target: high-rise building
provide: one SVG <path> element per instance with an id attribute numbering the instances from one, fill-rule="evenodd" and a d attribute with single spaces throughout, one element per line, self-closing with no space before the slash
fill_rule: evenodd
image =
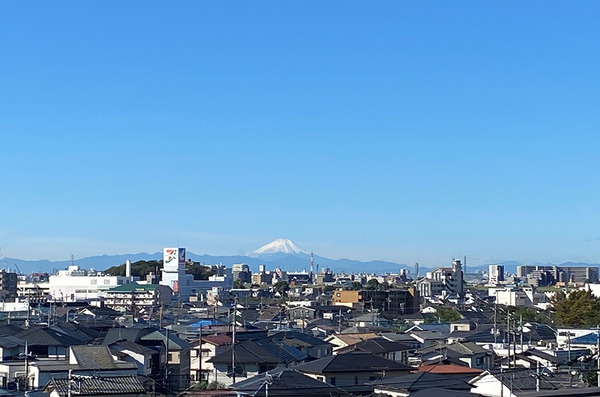
<path id="1" fill-rule="evenodd" d="M 503 265 L 499 265 L 495 264 L 497 265 L 489 265 L 488 276 L 488 284 L 493 285 L 498 285 L 500 282 L 505 281 L 504 274 L 504 267 Z"/>

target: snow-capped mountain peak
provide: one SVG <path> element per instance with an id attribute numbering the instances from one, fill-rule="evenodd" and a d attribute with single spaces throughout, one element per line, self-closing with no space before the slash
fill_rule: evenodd
<path id="1" fill-rule="evenodd" d="M 259 248 L 252 253 L 256 255 L 273 254 L 278 254 L 282 253 L 287 254 L 291 254 L 306 253 L 304 251 L 294 244 L 291 240 L 287 239 L 277 239 Z"/>

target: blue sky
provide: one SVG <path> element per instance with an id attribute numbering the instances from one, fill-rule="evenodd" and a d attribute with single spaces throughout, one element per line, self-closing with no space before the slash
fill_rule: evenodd
<path id="1" fill-rule="evenodd" d="M 599 113 L 600 73 L 600 5 L 592 2 L 421 1 L 407 2 L 304 1 L 300 2 L 70 2 L 0 2 L 0 211 L 0 247 L 4 256 L 26 259 L 64 259 L 93 255 L 159 251 L 163 246 L 180 245 L 195 253 L 243 254 L 279 237 L 290 238 L 303 249 L 333 258 L 378 259 L 435 266 L 466 254 L 471 265 L 513 259 L 529 262 L 600 261 Z"/>

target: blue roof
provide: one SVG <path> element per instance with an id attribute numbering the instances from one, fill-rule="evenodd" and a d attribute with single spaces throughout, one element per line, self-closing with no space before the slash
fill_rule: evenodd
<path id="1" fill-rule="evenodd" d="M 202 327 L 222 324 L 221 322 L 215 319 L 206 319 L 190 324 L 189 327 L 197 328 Z"/>
<path id="2" fill-rule="evenodd" d="M 591 332 L 591 333 L 574 338 L 571 341 L 571 343 L 580 344 L 596 345 L 598 342 L 598 334 L 595 332 Z"/>

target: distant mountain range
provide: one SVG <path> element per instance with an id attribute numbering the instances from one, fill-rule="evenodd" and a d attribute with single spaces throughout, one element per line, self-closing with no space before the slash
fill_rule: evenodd
<path id="1" fill-rule="evenodd" d="M 187 251 L 187 258 L 191 260 L 209 265 L 220 264 L 230 266 L 236 263 L 245 263 L 249 265 L 252 271 L 257 271 L 260 264 L 265 265 L 268 271 L 279 267 L 287 271 L 310 271 L 310 254 L 301 249 L 288 239 L 278 239 L 246 255 L 228 256 L 216 256 L 205 254 L 197 254 Z M 412 272 L 413 267 L 398 263 L 376 260 L 368 262 L 348 259 L 331 259 L 314 254 L 313 259 L 315 273 L 326 267 L 337 273 L 341 272 L 354 273 L 396 273 L 402 269 L 407 269 Z M 88 269 L 105 270 L 110 267 L 123 264 L 127 260 L 134 262 L 141 260 L 162 260 L 162 252 L 150 253 L 93 256 L 78 259 L 73 262 L 83 268 Z M 12 258 L 3 258 L 0 263 L 1 267 L 22 273 L 45 272 L 52 273 L 57 270 L 64 269 L 72 263 L 70 260 L 56 261 L 43 260 L 31 261 Z M 505 261 L 497 263 L 505 266 L 505 272 L 516 274 L 516 267 L 523 264 L 517 261 Z M 467 272 L 487 271 L 488 265 L 476 265 L 467 267 Z M 600 266 L 595 264 L 566 262 L 556 266 Z M 420 267 L 420 275 L 439 266 L 447 266 L 451 264 L 439 264 L 432 267 Z M 535 263 L 534 265 L 553 265 L 549 264 Z"/>

